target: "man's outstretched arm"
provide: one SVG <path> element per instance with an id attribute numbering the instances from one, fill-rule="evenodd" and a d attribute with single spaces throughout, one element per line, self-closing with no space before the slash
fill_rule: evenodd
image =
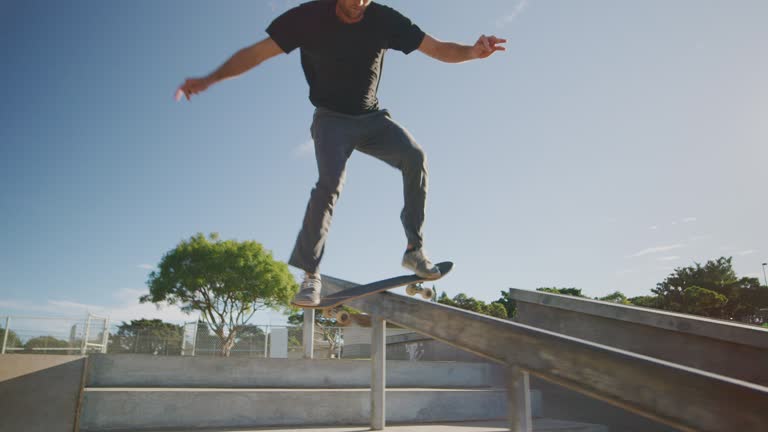
<path id="1" fill-rule="evenodd" d="M 503 51 L 506 49 L 499 44 L 507 43 L 505 39 L 496 38 L 495 36 L 488 36 L 482 35 L 473 46 L 463 45 L 450 42 L 442 42 L 426 34 L 419 48 L 420 51 L 429 56 L 438 60 L 449 63 L 459 63 L 471 60 L 486 58 L 497 51 Z"/>
<path id="2" fill-rule="evenodd" d="M 178 89 L 176 95 L 177 100 L 184 96 L 189 100 L 191 95 L 202 92 L 215 83 L 238 76 L 267 60 L 279 54 L 283 53 L 282 49 L 269 37 L 255 44 L 241 49 L 211 74 L 205 77 L 199 78 L 188 78 Z"/>

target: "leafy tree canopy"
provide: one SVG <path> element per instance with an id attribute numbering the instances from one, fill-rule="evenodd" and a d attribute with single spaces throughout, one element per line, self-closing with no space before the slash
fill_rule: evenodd
<path id="1" fill-rule="evenodd" d="M 109 352 L 119 353 L 123 352 L 153 354 L 167 354 L 176 355 L 181 353 L 183 326 L 164 322 L 158 319 L 143 319 L 131 320 L 130 323 L 122 322 L 110 339 Z"/>
<path id="2" fill-rule="evenodd" d="M 286 264 L 275 260 L 270 252 L 264 249 L 260 243 L 253 241 L 220 240 L 218 234 L 214 233 L 207 238 L 200 232 L 189 239 L 181 242 L 173 249 L 164 255 L 156 271 L 151 272 L 147 284 L 151 293 L 140 298 L 140 302 L 167 303 L 180 306 L 184 312 L 200 311 L 202 318 L 222 341 L 222 355 L 228 356 L 237 335 L 256 311 L 266 308 L 278 309 L 288 306 L 291 299 L 299 289 Z"/>
<path id="3" fill-rule="evenodd" d="M 536 288 L 536 291 L 552 293 L 557 294 L 574 296 L 583 298 L 587 298 L 587 296 L 583 295 L 581 289 L 573 288 L 574 287 L 568 288 L 546 287 Z"/>
<path id="4" fill-rule="evenodd" d="M 447 305 L 470 311 L 505 319 L 509 318 L 507 308 L 503 302 L 492 302 L 490 305 L 480 300 L 470 297 L 463 293 L 458 294 L 452 298 L 449 298 L 445 292 L 442 293 L 437 300 L 438 303 Z"/>
<path id="5" fill-rule="evenodd" d="M 761 286 L 757 278 L 745 277 L 739 278 L 733 269 L 732 258 L 722 257 L 716 260 L 710 260 L 704 264 L 696 263 L 692 266 L 678 268 L 651 291 L 657 296 L 656 302 L 659 308 L 671 311 L 702 315 L 727 320 L 735 320 L 753 324 L 761 324 L 766 321 L 762 309 L 768 308 L 768 287 Z"/>
<path id="6" fill-rule="evenodd" d="M 12 330 L 10 330 L 7 337 L 6 342 L 6 348 L 21 347 L 23 345 L 20 339 L 16 333 Z M 5 336 L 5 328 L 0 327 L 0 338 L 4 338 Z M 0 339 L 0 344 L 3 341 Z"/>
<path id="7" fill-rule="evenodd" d="M 29 340 L 24 344 L 24 348 L 29 350 L 33 349 L 50 348 L 69 348 L 70 346 L 69 342 L 62 340 L 56 338 L 52 336 L 39 336 Z"/>

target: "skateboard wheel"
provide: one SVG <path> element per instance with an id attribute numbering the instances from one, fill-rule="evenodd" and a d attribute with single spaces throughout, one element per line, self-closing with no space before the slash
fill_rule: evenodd
<path id="1" fill-rule="evenodd" d="M 349 312 L 345 311 L 342 310 L 337 313 L 336 316 L 337 323 L 342 326 L 345 326 L 351 323 L 351 316 Z"/>
<path id="2" fill-rule="evenodd" d="M 420 295 L 421 293 L 422 298 L 426 300 L 431 300 L 434 296 L 434 291 L 430 288 L 425 288 L 423 289 L 422 289 Z"/>
<path id="3" fill-rule="evenodd" d="M 406 292 L 409 296 L 413 296 L 417 294 L 420 290 L 420 288 L 415 284 L 411 284 L 407 286 L 406 291 Z"/>
<path id="4" fill-rule="evenodd" d="M 334 309 L 332 308 L 327 308 L 322 310 L 322 316 L 327 319 L 332 319 L 334 318 L 336 313 Z"/>

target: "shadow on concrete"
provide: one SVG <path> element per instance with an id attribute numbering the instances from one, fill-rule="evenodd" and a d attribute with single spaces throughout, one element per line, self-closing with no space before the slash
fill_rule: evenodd
<path id="1" fill-rule="evenodd" d="M 581 394 L 566 388 L 531 376 L 531 387 L 542 391 L 543 401 L 543 416 L 547 418 L 598 424 L 606 426 L 610 432 L 677 432 L 678 430 L 593 398 Z"/>
<path id="2" fill-rule="evenodd" d="M 85 359 L 79 358 L 74 360 L 32 372 L 24 372 L 18 376 L 0 381 L 0 403 L 3 413 L 0 423 L 0 432 L 74 432 L 76 414 Z M 4 376 L 10 376 L 13 372 L 6 369 L 2 372 Z M 30 361 L 34 362 L 35 355 L 28 355 Z M 10 366 L 3 364 L 4 368 Z"/>

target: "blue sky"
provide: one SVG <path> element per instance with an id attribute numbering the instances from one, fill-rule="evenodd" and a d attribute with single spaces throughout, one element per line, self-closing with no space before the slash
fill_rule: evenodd
<path id="1" fill-rule="evenodd" d="M 477 2 L 434 0 L 381 2 L 395 7 L 436 38 L 472 44 L 483 33 L 508 38 L 507 51 L 487 60 L 457 65 L 442 64 L 419 53 L 388 52 L 379 99 L 425 148 L 431 169 L 425 246 L 435 261 L 453 260 L 457 268 L 436 287 L 452 296 L 461 292 L 490 302 L 508 287 L 575 286 L 595 297 L 619 290 L 630 296 L 646 294 L 676 267 L 732 255 L 738 275 L 762 276 L 760 263 L 768 261 L 768 80 L 768 3 L 757 0 L 730 2 L 692 0 L 639 2 L 502 0 Z M 238 49 L 262 39 L 268 22 L 298 1 L 139 1 L 125 2 L 0 0 L 0 49 L 3 54 L 0 93 L 0 315 L 80 316 L 87 310 L 109 314 L 115 320 L 157 317 L 173 321 L 194 320 L 173 309 L 137 304 L 149 273 L 167 250 L 197 232 L 219 232 L 223 238 L 259 240 L 281 260 L 288 259 L 316 173 L 309 133 L 312 109 L 297 52 L 270 60 L 242 77 L 218 84 L 190 102 L 176 103 L 171 96 L 184 78 L 208 74 Z M 322 272 L 362 283 L 403 273 L 399 264 L 405 241 L 398 217 L 402 204 L 400 174 L 378 161 L 356 153 L 348 165 L 347 183 L 337 207 Z M 255 323 L 280 322 L 281 314 L 260 314 Z"/>

